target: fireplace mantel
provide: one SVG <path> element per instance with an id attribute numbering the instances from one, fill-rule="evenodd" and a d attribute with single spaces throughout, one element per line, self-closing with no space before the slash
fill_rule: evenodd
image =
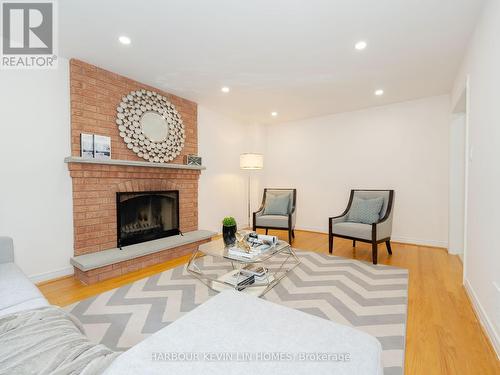
<path id="1" fill-rule="evenodd" d="M 172 163 L 158 163 L 126 160 L 108 159 L 110 160 L 96 159 L 89 159 L 78 157 L 71 156 L 64 159 L 65 164 L 66 163 L 97 164 L 104 165 L 109 165 L 132 166 L 136 167 L 159 168 L 179 169 L 196 170 L 203 170 L 207 168 L 203 166 L 188 165 Z"/>

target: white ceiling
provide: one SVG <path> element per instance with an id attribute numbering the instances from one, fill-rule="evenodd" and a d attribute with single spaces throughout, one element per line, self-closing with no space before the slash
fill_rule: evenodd
<path id="1" fill-rule="evenodd" d="M 448 93 L 450 89 L 484 0 L 146 0 L 60 0 L 59 5 L 59 43 L 61 55 L 80 59 L 187 98 L 244 121 L 268 123 L 293 120 Z M 354 43 L 359 40 L 366 40 L 369 46 L 362 52 L 354 50 Z M 124 46 L 117 41 L 119 35 L 128 35 L 132 41 L 132 45 Z M 379 88 L 385 89 L 385 96 L 375 98 L 373 91 Z M 219 90 L 225 84 L 232 89 L 228 95 Z M 270 116 L 271 110 L 280 113 L 275 119 Z"/>

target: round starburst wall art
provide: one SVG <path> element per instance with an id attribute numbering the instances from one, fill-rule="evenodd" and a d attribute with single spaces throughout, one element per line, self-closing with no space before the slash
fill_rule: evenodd
<path id="1" fill-rule="evenodd" d="M 169 162 L 175 159 L 183 149 L 185 140 L 185 131 L 182 119 L 175 107 L 165 96 L 149 90 L 140 90 L 132 91 L 127 95 L 122 97 L 122 100 L 117 108 L 116 121 L 120 134 L 128 148 L 145 160 L 152 162 L 161 163 Z"/>

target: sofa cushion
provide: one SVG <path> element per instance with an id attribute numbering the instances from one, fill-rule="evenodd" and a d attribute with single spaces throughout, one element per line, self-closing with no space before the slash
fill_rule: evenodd
<path id="1" fill-rule="evenodd" d="M 332 226 L 332 233 L 334 234 L 341 235 L 349 237 L 362 239 L 371 240 L 372 226 L 368 224 L 349 222 L 340 222 L 342 223 L 337 223 Z"/>
<path id="2" fill-rule="evenodd" d="M 0 236 L 0 263 L 13 263 L 14 261 L 14 249 L 13 242 L 12 238 Z"/>
<path id="3" fill-rule="evenodd" d="M 15 305 L 6 308 L 0 311 L 0 317 L 10 314 L 17 313 L 28 310 L 41 308 L 47 306 L 48 304 L 47 300 L 43 297 L 37 297 L 39 298 L 30 299 Z"/>
<path id="4" fill-rule="evenodd" d="M 269 227 L 284 228 L 288 228 L 288 216 L 272 215 L 264 215 L 260 216 L 256 216 L 256 226 Z"/>
<path id="5" fill-rule="evenodd" d="M 132 374 L 201 374 L 212 375 L 227 374 L 240 375 L 253 374 L 294 375 L 351 374 L 382 375 L 381 345 L 374 337 L 350 327 L 343 325 L 261 299 L 247 294 L 231 290 L 222 292 L 120 355 L 103 374 Z M 301 360 L 303 353 L 317 354 L 322 353 L 341 354 L 349 353 L 349 360 Z M 280 353 L 282 360 L 265 360 Z M 238 355 L 247 355 L 248 360 L 238 360 Z M 176 360 L 172 357 L 177 354 L 186 360 Z"/>
<path id="6" fill-rule="evenodd" d="M 48 303 L 38 289 L 24 274 L 14 263 L 4 263 L 0 265 L 0 315 L 21 311 L 26 309 L 42 307 L 48 305 Z"/>
<path id="7" fill-rule="evenodd" d="M 264 215 L 288 215 L 289 211 L 290 202 L 290 198 L 289 194 L 273 195 L 275 194 L 267 194 L 264 210 Z"/>
<path id="8" fill-rule="evenodd" d="M 372 199 L 363 199 L 356 197 L 354 197 L 348 214 L 347 221 L 352 222 L 358 223 L 371 224 L 375 223 L 379 221 L 379 215 L 381 211 L 382 207 L 384 203 L 384 198 L 380 197 Z"/>

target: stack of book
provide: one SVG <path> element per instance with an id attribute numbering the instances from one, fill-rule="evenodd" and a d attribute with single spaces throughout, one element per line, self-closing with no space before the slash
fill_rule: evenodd
<path id="1" fill-rule="evenodd" d="M 256 250 L 251 249 L 248 251 L 244 249 L 237 247 L 232 247 L 228 249 L 228 255 L 234 257 L 239 258 L 252 259 L 257 256 L 261 254 L 261 252 Z"/>
<path id="2" fill-rule="evenodd" d="M 237 271 L 235 273 L 230 276 L 227 280 L 231 285 L 235 286 L 235 290 L 241 291 L 247 287 L 247 286 L 252 285 L 255 281 L 255 277 L 254 275 L 244 274 Z"/>
<path id="3" fill-rule="evenodd" d="M 259 235 L 252 233 L 248 238 L 247 242 L 250 247 L 248 250 L 237 246 L 230 247 L 228 250 L 228 255 L 233 256 L 239 258 L 252 259 L 275 247 L 278 241 L 277 237 L 275 236 Z"/>
<path id="4" fill-rule="evenodd" d="M 247 265 L 241 269 L 241 274 L 247 276 L 254 276 L 255 282 L 257 283 L 261 282 L 266 281 L 268 272 L 268 269 L 256 264 L 249 264 Z"/>

